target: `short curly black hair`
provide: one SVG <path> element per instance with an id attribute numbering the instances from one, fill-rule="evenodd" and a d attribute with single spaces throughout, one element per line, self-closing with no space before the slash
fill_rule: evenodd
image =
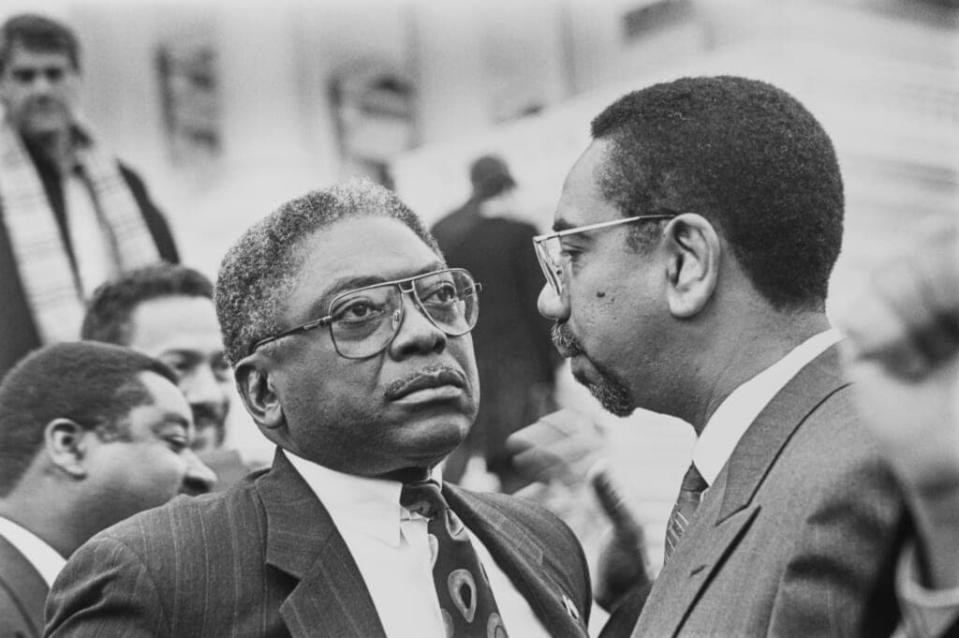
<path id="1" fill-rule="evenodd" d="M 393 218 L 407 226 L 437 254 L 442 256 L 438 245 L 421 220 L 392 192 L 366 179 L 355 179 L 326 189 L 313 191 L 284 204 L 276 211 L 253 226 L 231 247 L 222 261 L 215 289 L 215 302 L 227 359 L 234 364 L 247 355 L 256 342 L 280 331 L 278 320 L 305 255 L 296 249 L 318 230 L 339 220 L 363 217 L 378 216 Z"/>
<path id="2" fill-rule="evenodd" d="M 74 31 L 60 22 L 39 14 L 25 13 L 15 15 L 9 18 L 0 25 L 0 73 L 2 73 L 13 52 L 14 47 L 19 44 L 29 51 L 52 52 L 66 54 L 74 71 L 80 71 L 80 46 Z"/>
<path id="3" fill-rule="evenodd" d="M 177 296 L 213 298 L 213 285 L 209 278 L 196 270 L 182 265 L 161 262 L 129 271 L 99 286 L 94 292 L 88 304 L 81 328 L 81 339 L 126 345 L 130 345 L 132 333 L 131 316 L 140 303 L 162 297 Z"/>
<path id="4" fill-rule="evenodd" d="M 169 367 L 157 360 L 124 347 L 111 344 L 82 341 L 50 345 L 32 352 L 18 362 L 4 377 L 0 386 L 0 497 L 8 494 L 18 483 L 42 447 L 46 425 L 57 418 L 70 419 L 104 439 L 123 439 L 128 433 L 127 415 L 135 406 L 152 404 L 152 396 L 138 376 L 142 372 L 156 373 L 176 385 L 177 377 Z"/>
<path id="5" fill-rule="evenodd" d="M 667 210 L 698 212 L 715 224 L 757 290 L 778 310 L 823 309 L 829 277 L 841 248 L 844 201 L 842 180 L 834 148 L 826 132 L 812 114 L 788 93 L 765 82 L 730 76 L 685 78 L 631 92 L 610 105 L 592 121 L 592 138 L 609 142 L 609 152 L 597 175 L 604 197 L 618 207 L 624 216 Z"/>

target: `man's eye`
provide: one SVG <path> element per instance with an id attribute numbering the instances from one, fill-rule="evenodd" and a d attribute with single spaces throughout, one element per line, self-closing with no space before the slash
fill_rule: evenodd
<path id="1" fill-rule="evenodd" d="M 31 69 L 17 69 L 12 72 L 14 77 L 17 82 L 26 84 L 32 82 L 37 73 Z"/>
<path id="2" fill-rule="evenodd" d="M 333 316 L 333 321 L 344 323 L 362 323 L 378 317 L 383 314 L 383 310 L 382 306 L 375 304 L 369 300 L 358 300 L 349 302 L 334 311 Z"/>
<path id="3" fill-rule="evenodd" d="M 218 355 L 213 358 L 210 365 L 217 379 L 224 380 L 229 380 L 231 376 L 231 368 L 222 355 Z"/>
<path id="4" fill-rule="evenodd" d="M 190 363 L 186 359 L 177 357 L 178 358 L 169 358 L 161 360 L 176 373 L 179 377 L 185 376 L 189 371 L 191 367 Z"/>
<path id="5" fill-rule="evenodd" d="M 179 453 L 188 448 L 190 444 L 189 440 L 183 436 L 170 436 L 166 438 L 167 445 L 175 452 Z"/>
<path id="6" fill-rule="evenodd" d="M 451 303 L 459 299 L 459 295 L 455 285 L 449 283 L 438 286 L 427 294 L 423 301 L 429 303 L 433 303 L 446 304 Z"/>

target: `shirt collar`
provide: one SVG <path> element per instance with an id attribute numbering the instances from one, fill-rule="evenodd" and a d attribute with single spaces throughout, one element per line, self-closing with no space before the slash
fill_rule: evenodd
<path id="1" fill-rule="evenodd" d="M 400 506 L 401 481 L 358 476 L 335 471 L 298 456 L 286 450 L 281 450 L 299 473 L 329 513 L 334 523 L 341 532 L 346 530 L 371 536 L 393 547 L 399 547 L 401 540 L 401 521 L 417 517 Z M 435 467 L 431 477 L 441 483 L 441 474 Z"/>
<path id="2" fill-rule="evenodd" d="M 0 517 L 0 534 L 24 556 L 34 567 L 46 583 L 48 587 L 52 587 L 54 581 L 66 562 L 65 558 L 48 544 L 36 535 L 20 525 L 4 517 Z"/>
<path id="3" fill-rule="evenodd" d="M 738 387 L 726 397 L 708 421 L 696 442 L 693 451 L 693 462 L 708 484 L 712 484 L 732 454 L 741 437 L 759 414 L 775 396 L 803 367 L 840 340 L 840 333 L 834 329 L 828 329 L 813 336 L 797 346 L 781 359 Z"/>

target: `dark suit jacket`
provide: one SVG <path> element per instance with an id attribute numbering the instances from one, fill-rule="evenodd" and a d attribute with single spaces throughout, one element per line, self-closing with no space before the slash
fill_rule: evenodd
<path id="1" fill-rule="evenodd" d="M 884 608 L 867 607 L 874 592 L 886 585 L 892 570 L 885 569 L 905 513 L 895 481 L 873 445 L 852 404 L 850 388 L 841 375 L 837 348 L 831 348 L 800 371 L 750 425 L 731 457 L 707 493 L 673 555 L 657 579 L 643 609 L 633 636 L 856 636 L 867 613 L 879 635 L 890 632 L 896 621 Z"/>
<path id="2" fill-rule="evenodd" d="M 6 225 L 3 221 L 2 201 L 0 204 L 0 301 L 0 377 L 26 354 L 41 345 L 33 317 L 24 292 Z M 139 207 L 149 231 L 153 237 L 162 259 L 175 263 L 179 263 L 179 256 L 171 233 L 165 218 L 149 197 L 146 187 L 138 175 L 120 163 L 120 171 Z M 72 245 L 67 232 L 65 206 L 62 184 L 56 168 L 40 155 L 31 153 L 50 205 L 57 219 L 65 249 L 72 262 Z"/>
<path id="3" fill-rule="evenodd" d="M 75 552 L 55 584 L 47 604 L 48 636 L 212 638 L 219 636 L 342 638 L 385 637 L 376 609 L 351 554 L 324 507 L 285 457 L 278 454 L 271 469 L 251 475 L 226 492 L 195 498 L 180 498 L 165 506 L 142 513 L 103 532 Z M 591 597 L 585 558 L 574 536 L 557 518 L 535 505 L 499 495 L 476 494 L 447 485 L 443 491 L 452 508 L 483 542 L 553 636 L 585 636 Z M 579 619 L 571 618 L 563 598 L 575 605 Z"/>
<path id="4" fill-rule="evenodd" d="M 44 604 L 48 591 L 47 584 L 29 561 L 12 545 L 0 535 L 0 638 L 39 638 L 43 628 L 43 616 Z"/>

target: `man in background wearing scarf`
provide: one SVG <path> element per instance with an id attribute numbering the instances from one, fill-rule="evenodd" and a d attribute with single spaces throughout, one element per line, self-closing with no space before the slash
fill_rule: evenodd
<path id="1" fill-rule="evenodd" d="M 13 16 L 0 26 L 0 101 L 4 106 L 0 130 L 0 296 L 5 301 L 0 306 L 0 374 L 10 368 L 23 354 L 43 344 L 77 338 L 85 301 L 97 284 L 121 272 L 162 259 L 178 262 L 178 254 L 166 221 L 150 199 L 140 178 L 97 145 L 90 133 L 78 124 L 75 111 L 81 78 L 79 45 L 72 30 L 43 16 L 24 14 Z"/>

